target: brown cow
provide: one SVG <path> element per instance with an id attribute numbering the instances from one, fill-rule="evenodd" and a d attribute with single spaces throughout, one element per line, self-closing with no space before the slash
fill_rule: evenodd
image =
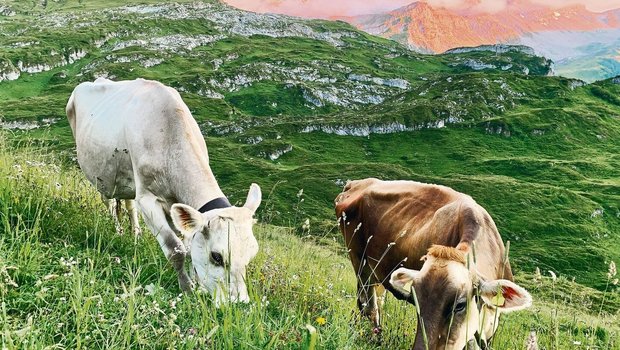
<path id="1" fill-rule="evenodd" d="M 386 289 L 397 297 L 413 303 L 416 298 L 420 309 L 417 333 L 413 349 L 462 349 L 467 343 L 476 339 L 481 343 L 488 341 L 497 329 L 499 313 L 526 308 L 532 303 L 528 292 L 511 281 L 513 277 L 502 240 L 490 215 L 470 197 L 447 187 L 410 181 L 384 181 L 371 178 L 347 183 L 343 192 L 336 199 L 336 212 L 353 267 L 358 277 L 358 306 L 362 314 L 370 318 L 378 334 L 381 330 L 381 309 Z"/>

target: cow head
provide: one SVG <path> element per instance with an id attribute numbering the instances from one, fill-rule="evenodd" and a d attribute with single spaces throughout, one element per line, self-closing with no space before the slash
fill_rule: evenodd
<path id="1" fill-rule="evenodd" d="M 499 313 L 519 310 L 531 306 L 531 296 L 525 289 L 508 280 L 486 280 L 479 275 L 471 263 L 472 268 L 467 268 L 467 253 L 455 248 L 434 245 L 430 248 L 420 271 L 400 268 L 391 274 L 390 284 L 405 296 L 412 303 L 417 299 L 420 312 L 418 316 L 418 330 L 414 344 L 414 349 L 448 349 L 461 350 L 470 342 L 474 342 L 477 337 L 487 341 L 497 329 Z M 426 334 L 426 341 L 422 330 L 423 326 Z"/>
<path id="2" fill-rule="evenodd" d="M 191 256 L 193 268 L 191 272 L 192 277 L 198 281 L 199 285 L 210 292 L 218 304 L 229 300 L 235 302 L 249 302 L 249 297 L 245 281 L 247 264 L 258 253 L 258 244 L 253 234 L 252 228 L 254 221 L 253 216 L 261 201 L 261 192 L 258 184 L 252 184 L 245 203 L 243 207 L 232 207 L 211 210 L 205 213 L 201 213 L 195 209 L 183 204 L 174 204 L 171 209 L 171 216 L 176 227 L 182 232 L 184 243 Z"/>

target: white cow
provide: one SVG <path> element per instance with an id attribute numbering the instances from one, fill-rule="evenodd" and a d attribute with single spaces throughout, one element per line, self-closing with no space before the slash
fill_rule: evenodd
<path id="1" fill-rule="evenodd" d="M 185 291 L 191 290 L 194 284 L 184 269 L 185 255 L 189 252 L 193 267 L 192 276 L 202 286 L 211 292 L 217 303 L 227 300 L 249 301 L 245 280 L 247 264 L 258 252 L 258 244 L 252 232 L 253 216 L 261 201 L 261 192 L 258 185 L 252 183 L 244 207 L 232 207 L 219 187 L 209 165 L 208 154 L 204 139 L 197 124 L 177 91 L 158 82 L 141 79 L 116 82 L 100 78 L 93 83 L 85 82 L 75 88 L 67 104 L 66 111 L 75 138 L 79 165 L 89 181 L 107 198 L 135 199 L 146 223 L 156 237 L 163 251 L 178 274 L 179 287 Z M 182 233 L 183 241 L 176 236 L 177 229 Z"/>

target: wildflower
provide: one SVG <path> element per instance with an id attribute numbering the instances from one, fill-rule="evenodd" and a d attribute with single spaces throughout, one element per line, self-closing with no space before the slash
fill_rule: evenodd
<path id="1" fill-rule="evenodd" d="M 309 231 L 310 227 L 310 222 L 309 218 L 306 218 L 306 219 L 303 224 L 302 226 L 302 230 L 307 231 Z"/>
<path id="2" fill-rule="evenodd" d="M 144 294 L 149 295 L 154 295 L 156 290 L 156 289 L 155 285 L 151 283 L 152 284 L 148 284 L 150 285 L 145 286 L 146 293 Z"/>
<path id="3" fill-rule="evenodd" d="M 299 198 L 303 195 L 303 189 L 300 189 L 296 196 Z"/>
<path id="4" fill-rule="evenodd" d="M 48 281 L 46 280 L 51 280 L 56 278 L 59 276 L 56 274 L 49 274 L 45 276 L 44 275 L 43 280 Z"/>
<path id="5" fill-rule="evenodd" d="M 539 267 L 536 267 L 535 272 L 535 280 L 540 281 L 542 278 L 541 272 Z"/>
<path id="6" fill-rule="evenodd" d="M 616 276 L 617 272 L 616 265 L 614 261 L 611 261 L 609 265 L 609 268 L 607 276 L 608 276 L 608 279 L 611 279 Z"/>
<path id="7" fill-rule="evenodd" d="M 527 350 L 538 350 L 538 343 L 537 336 L 535 331 L 531 331 L 528 337 L 526 347 Z"/>
<path id="8" fill-rule="evenodd" d="M 323 317 L 320 316 L 315 319 L 315 320 L 318 325 L 321 326 L 326 324 L 326 319 Z"/>
<path id="9" fill-rule="evenodd" d="M 548 271 L 551 276 L 553 282 L 554 280 L 554 283 L 557 279 L 557 276 L 556 275 L 553 271 L 550 270 Z"/>

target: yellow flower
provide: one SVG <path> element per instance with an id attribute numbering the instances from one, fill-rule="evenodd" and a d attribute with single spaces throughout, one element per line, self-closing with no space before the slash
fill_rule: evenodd
<path id="1" fill-rule="evenodd" d="M 325 324 L 326 323 L 326 319 L 323 317 L 317 317 L 315 320 L 318 325 L 321 326 Z"/>

